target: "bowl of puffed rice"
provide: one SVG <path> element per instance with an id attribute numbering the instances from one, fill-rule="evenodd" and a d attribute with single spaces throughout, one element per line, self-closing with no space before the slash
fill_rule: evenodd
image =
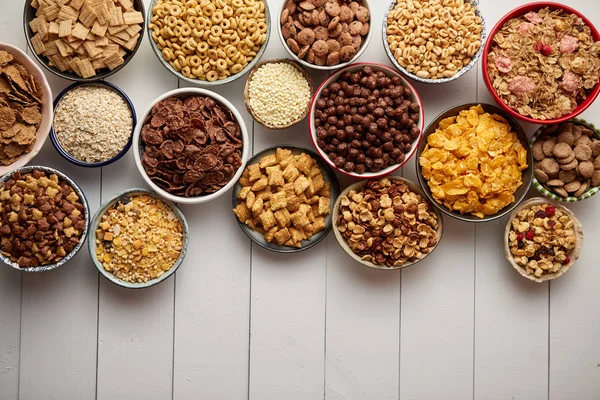
<path id="1" fill-rule="evenodd" d="M 392 64 L 405 75 L 414 80 L 424 83 L 446 83 L 457 79 L 467 73 L 479 60 L 487 37 L 485 20 L 478 6 L 478 0 L 450 0 L 437 5 L 431 4 L 416 8 L 412 0 L 404 1 L 393 0 L 386 11 L 383 21 L 382 34 L 384 49 Z M 417 19 L 422 22 L 416 24 Z"/>
<path id="2" fill-rule="evenodd" d="M 221 1 L 185 2 L 166 0 L 152 0 L 148 12 L 148 35 L 152 50 L 163 66 L 179 79 L 199 86 L 208 87 L 230 83 L 249 72 L 259 61 L 267 47 L 271 31 L 271 22 L 269 8 L 266 0 L 251 0 L 227 2 Z"/>

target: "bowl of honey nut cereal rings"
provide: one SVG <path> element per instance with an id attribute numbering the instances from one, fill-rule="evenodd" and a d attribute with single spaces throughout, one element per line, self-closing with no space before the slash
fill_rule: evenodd
<path id="1" fill-rule="evenodd" d="M 266 0 L 233 0 L 227 3 L 219 0 L 202 1 L 192 0 L 184 3 L 171 0 L 153 0 L 148 11 L 148 34 L 152 50 L 164 67 L 181 80 L 198 85 L 207 87 L 229 83 L 243 76 L 255 66 L 263 55 L 270 37 L 271 27 L 269 8 Z"/>

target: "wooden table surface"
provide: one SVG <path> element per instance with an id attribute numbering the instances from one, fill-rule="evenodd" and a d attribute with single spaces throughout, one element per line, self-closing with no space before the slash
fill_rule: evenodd
<path id="1" fill-rule="evenodd" d="M 120 289 L 98 274 L 85 248 L 68 266 L 48 273 L 24 274 L 6 267 L 0 268 L 0 400 L 85 399 L 318 400 L 450 400 L 600 400 L 600 270 L 597 253 L 600 236 L 600 195 L 570 206 L 583 223 L 586 241 L 577 266 L 556 282 L 541 284 L 529 282 L 512 270 L 504 257 L 502 237 L 506 219 L 477 226 L 446 218 L 446 232 L 438 250 L 422 264 L 402 271 L 374 271 L 354 263 L 341 250 L 332 234 L 315 248 L 295 255 L 275 255 L 252 244 L 239 228 L 232 213 L 229 194 L 207 205 L 182 207 L 191 228 L 191 248 L 176 276 L 156 287 L 139 291 Z M 80 183 L 94 212 L 103 201 L 124 189 L 144 186 L 130 153 L 111 166 L 100 169 L 82 169 L 62 160 L 49 141 L 34 163 L 58 168 Z M 183 86 L 154 58 L 146 35 L 135 59 L 109 80 L 129 94 L 139 114 L 162 93 Z M 466 102 L 492 102 L 477 67 L 452 84 L 416 86 L 425 104 L 426 123 L 446 108 Z M 243 79 L 215 89 L 239 107 L 251 132 L 254 152 L 279 143 L 312 147 L 305 123 L 283 132 L 271 132 L 252 122 L 242 103 Z M 2 0 L 0 10 L 0 40 L 25 48 L 22 20 L 23 0 Z M 388 1 L 371 0 L 375 35 L 360 61 L 390 62 L 385 55 L 379 30 Z M 525 1 L 515 0 L 481 0 L 481 7 L 490 29 L 502 15 Z M 568 0 L 600 27 L 600 10 L 594 0 Z M 274 28 L 264 59 L 287 57 Z M 55 96 L 70 83 L 47 74 Z M 600 124 L 600 100 L 582 116 Z M 416 180 L 414 158 L 402 169 L 403 176 Z M 269 0 L 274 21 L 282 0 Z M 316 84 L 327 75 L 314 73 Z M 530 135 L 536 127 L 527 124 Z"/>

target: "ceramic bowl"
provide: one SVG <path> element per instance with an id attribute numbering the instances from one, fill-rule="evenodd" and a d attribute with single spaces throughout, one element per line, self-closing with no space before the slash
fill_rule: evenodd
<path id="1" fill-rule="evenodd" d="M 48 136 L 51 126 L 53 118 L 53 112 L 52 101 L 53 97 L 51 89 L 43 72 L 33 60 L 23 51 L 9 44 L 4 43 L 0 43 L 0 50 L 6 51 L 16 57 L 40 84 L 43 93 L 42 98 L 42 107 L 41 112 L 42 116 L 42 120 L 38 129 L 35 141 L 32 150 L 28 153 L 23 155 L 14 163 L 7 166 L 0 166 L 0 176 L 5 174 L 15 169 L 23 167 L 33 160 L 42 148 Z"/>
<path id="2" fill-rule="evenodd" d="M 364 53 L 370 42 L 373 35 L 375 22 L 373 18 L 373 13 L 370 4 L 370 0 L 360 0 L 359 2 L 369 10 L 370 18 L 369 22 L 370 26 L 369 32 L 363 39 L 362 45 L 355 55 L 350 61 L 330 66 L 325 65 L 321 66 L 316 65 L 299 58 L 288 46 L 282 32 L 281 20 L 281 16 L 285 8 L 287 1 L 285 0 L 281 0 L 281 5 L 277 14 L 277 19 L 276 23 L 277 27 L 277 33 L 281 43 L 292 59 L 298 62 L 308 68 L 325 71 L 334 71 L 347 66 L 355 62 Z"/>
<path id="3" fill-rule="evenodd" d="M 449 216 L 466 222 L 483 223 L 491 221 L 500 218 L 509 213 L 524 199 L 531 185 L 533 174 L 533 157 L 531 151 L 528 151 L 528 168 L 522 171 L 522 185 L 514 192 L 515 201 L 494 215 L 481 218 L 468 214 L 461 214 L 458 212 L 449 210 L 446 206 L 437 202 L 433 196 L 429 187 L 428 182 L 424 177 L 418 160 L 427 145 L 427 139 L 429 135 L 435 132 L 439 125 L 440 121 L 446 118 L 458 115 L 460 111 L 465 110 L 477 105 L 481 104 L 485 112 L 492 114 L 496 114 L 504 118 L 510 125 L 525 149 L 529 149 L 527 137 L 522 128 L 517 121 L 501 109 L 493 105 L 478 103 L 470 103 L 453 107 L 445 111 L 436 117 L 428 126 L 423 135 L 423 139 L 419 145 L 417 155 L 416 170 L 419 183 L 423 189 L 425 194 L 430 201 L 445 214 Z"/>
<path id="4" fill-rule="evenodd" d="M 395 176 L 390 176 L 387 178 L 404 182 L 411 191 L 419 195 L 430 204 L 430 211 L 434 213 L 437 217 L 438 221 L 437 238 L 437 243 L 422 259 L 412 262 L 408 262 L 400 266 L 392 267 L 388 267 L 384 265 L 377 265 L 369 261 L 363 260 L 361 257 L 354 253 L 336 226 L 333 227 L 335 237 L 338 243 L 348 256 L 358 263 L 370 268 L 382 270 L 392 270 L 403 269 L 417 264 L 425 259 L 438 247 L 443 235 L 443 218 L 438 208 L 434 207 L 425 195 L 422 189 L 414 183 L 401 177 Z M 333 208 L 333 222 L 337 221 L 339 217 L 340 206 L 342 198 L 347 195 L 352 190 L 358 191 L 365 187 L 369 180 L 362 180 L 347 187 L 338 197 Z"/>
<path id="5" fill-rule="evenodd" d="M 392 64 L 405 75 L 414 80 L 423 83 L 445 83 L 453 81 L 459 78 L 468 72 L 478 61 L 482 54 L 487 37 L 486 26 L 485 20 L 478 6 L 479 0 L 467 0 L 473 5 L 476 15 L 481 18 L 482 22 L 481 41 L 481 45 L 479 49 L 472 58 L 470 62 L 461 69 L 454 75 L 448 78 L 442 78 L 436 79 L 422 78 L 413 73 L 410 72 L 397 61 L 387 39 L 388 18 L 389 14 L 397 4 L 398 0 L 393 0 L 387 9 L 384 16 L 383 22 L 382 33 L 383 45 L 386 53 Z"/>
<path id="6" fill-rule="evenodd" d="M 82 86 L 94 86 L 105 87 L 114 91 L 121 96 L 121 97 L 127 104 L 132 116 L 132 126 L 131 133 L 125 147 L 114 156 L 108 160 L 94 163 L 89 163 L 78 159 L 74 157 L 66 150 L 61 145 L 53 126 L 51 127 L 50 136 L 51 141 L 55 148 L 61 156 L 73 164 L 84 167 L 101 167 L 109 165 L 118 160 L 125 155 L 131 146 L 134 129 L 136 125 L 136 115 L 135 108 L 127 95 L 119 88 L 115 85 L 105 81 L 89 82 L 91 83 L 82 82 L 74 83 L 61 92 L 56 98 L 54 102 L 54 109 L 56 110 L 63 97 L 75 89 Z"/>
<path id="7" fill-rule="evenodd" d="M 261 62 L 255 65 L 248 75 L 245 85 L 243 95 L 246 108 L 248 112 L 256 122 L 267 129 L 276 130 L 281 130 L 289 128 L 301 122 L 307 115 L 310 108 L 310 99 L 307 103 L 304 112 L 295 120 L 284 125 L 276 126 L 271 125 L 261 119 L 254 111 L 250 105 L 249 98 L 249 86 L 254 74 L 261 67 L 267 64 L 285 63 L 291 65 L 301 73 L 307 81 L 309 85 L 311 96 L 314 91 L 313 81 L 311 76 L 305 68 L 297 62 L 290 59 L 285 58 L 281 59 L 274 59 Z"/>
<path id="8" fill-rule="evenodd" d="M 162 52 L 152 37 L 152 31 L 148 23 L 146 27 L 148 31 L 148 38 L 152 49 L 159 61 L 169 72 L 181 80 L 198 86 L 208 88 L 225 84 L 230 83 L 240 78 L 246 74 L 259 62 L 267 47 L 271 36 L 271 19 L 268 2 L 267 0 L 260 0 L 264 2 L 265 8 L 264 13 L 267 27 L 266 36 L 266 40 L 258 51 L 255 57 L 238 73 L 230 76 L 226 78 L 211 82 L 206 80 L 202 80 L 190 78 L 175 69 L 162 57 Z M 158 0 L 151 0 L 150 6 L 148 8 L 147 20 L 151 21 L 153 17 L 153 10 Z"/>
<path id="9" fill-rule="evenodd" d="M 221 196 L 233 187 L 240 177 L 244 169 L 250 153 L 251 144 L 246 126 L 243 118 L 239 111 L 226 99 L 218 94 L 208 90 L 199 88 L 182 88 L 170 91 L 158 97 L 151 103 L 139 119 L 134 132 L 132 145 L 135 163 L 142 177 L 150 187 L 162 197 L 175 203 L 186 204 L 200 204 L 209 202 Z M 151 180 L 142 164 L 142 160 L 144 149 L 140 136 L 144 124 L 151 112 L 154 106 L 159 102 L 171 97 L 187 97 L 192 95 L 209 97 L 227 108 L 231 111 L 240 127 L 243 145 L 242 150 L 242 164 L 233 177 L 223 188 L 214 193 L 206 195 L 194 197 L 183 197 L 174 195 L 161 188 Z"/>
<path id="10" fill-rule="evenodd" d="M 524 277 L 532 281 L 539 283 L 559 278 L 573 266 L 578 258 L 582 247 L 584 238 L 583 231 L 581 224 L 570 210 L 554 201 L 538 197 L 539 198 L 532 198 L 520 204 L 511 214 L 505 229 L 504 239 L 505 255 L 507 259 L 516 271 Z M 544 275 L 540 278 L 527 274 L 526 270 L 515 262 L 514 257 L 511 252 L 509 246 L 509 236 L 511 229 L 511 221 L 523 210 L 540 204 L 547 204 L 552 206 L 556 209 L 565 212 L 570 217 L 574 224 L 574 228 L 576 239 L 576 245 L 569 255 L 570 262 L 562 266 L 558 272 L 551 274 Z"/>
<path id="11" fill-rule="evenodd" d="M 325 162 L 337 171 L 345 175 L 358 179 L 377 178 L 391 173 L 397 170 L 407 163 L 416 152 L 418 144 L 421 140 L 424 124 L 424 113 L 423 104 L 419 95 L 413 85 L 399 73 L 390 67 L 382 64 L 370 63 L 357 63 L 348 66 L 329 76 L 319 87 L 316 91 L 313 97 L 308 117 L 310 134 L 314 147 Z M 315 118 L 316 104 L 325 88 L 339 79 L 340 75 L 347 71 L 352 73 L 360 70 L 369 65 L 375 72 L 382 71 L 389 77 L 399 77 L 402 81 L 403 86 L 409 88 L 412 94 L 411 98 L 412 102 L 418 103 L 420 107 L 420 117 L 416 124 L 420 127 L 421 134 L 413 141 L 411 149 L 405 156 L 405 160 L 401 163 L 390 166 L 377 172 L 367 172 L 360 174 L 353 172 L 348 172 L 343 169 L 337 167 L 329 158 L 325 151 L 318 146 L 317 141 L 317 129 L 315 125 Z"/>
<path id="12" fill-rule="evenodd" d="M 328 235 L 332 228 L 332 219 L 331 212 L 325 219 L 326 229 L 313 235 L 311 239 L 303 241 L 301 248 L 286 246 L 280 246 L 276 243 L 270 243 L 265 240 L 262 234 L 251 229 L 236 218 L 236 220 L 243 231 L 254 243 L 270 251 L 281 253 L 296 253 L 306 250 L 315 246 L 323 240 Z M 281 145 L 268 148 L 256 154 L 248 161 L 247 165 L 252 165 L 257 163 L 264 157 L 275 153 L 278 148 L 287 149 L 291 150 L 294 155 L 305 153 L 311 156 L 318 164 L 323 174 L 324 180 L 330 184 L 330 199 L 333 208 L 333 202 L 340 193 L 340 188 L 338 180 L 335 174 L 331 168 L 319 158 L 317 154 L 308 149 L 292 145 Z M 232 205 L 234 209 L 238 204 L 237 196 L 242 188 L 238 181 L 233 188 Z"/>
<path id="13" fill-rule="evenodd" d="M 88 234 L 89 228 L 90 214 L 89 205 L 86 197 L 81 188 L 73 180 L 63 173 L 53 168 L 42 166 L 26 166 L 15 170 L 8 174 L 6 174 L 0 178 L 0 186 L 4 186 L 5 183 L 13 177 L 15 173 L 19 172 L 23 174 L 37 170 L 42 171 L 49 175 L 55 174 L 62 180 L 72 187 L 75 192 L 79 197 L 83 206 L 83 215 L 87 224 L 81 235 L 79 242 L 72 251 L 62 258 L 59 262 L 52 264 L 37 267 L 21 268 L 17 263 L 12 261 L 0 253 L 0 261 L 5 264 L 10 266 L 15 269 L 26 272 L 44 272 L 58 268 L 68 263 L 79 251 L 85 242 Z"/>
<path id="14" fill-rule="evenodd" d="M 600 93 L 600 84 L 597 83 L 583 102 L 578 105 L 574 111 L 569 114 L 559 118 L 546 120 L 539 120 L 521 114 L 511 108 L 499 97 L 494 89 L 488 73 L 488 55 L 494 42 L 494 37 L 506 22 L 513 18 L 517 18 L 531 11 L 537 11 L 547 7 L 552 10 L 561 9 L 568 13 L 577 15 L 583 20 L 586 25 L 590 27 L 592 35 L 595 41 L 600 41 L 600 34 L 589 19 L 578 11 L 568 6 L 559 3 L 546 1 L 542 1 L 525 4 L 514 9 L 501 18 L 491 31 L 489 35 L 483 52 L 482 63 L 482 68 L 484 83 L 498 105 L 510 115 L 515 118 L 535 124 L 551 125 L 568 121 L 570 119 L 579 115 L 591 105 Z"/>
<path id="15" fill-rule="evenodd" d="M 103 204 L 93 217 L 90 226 L 90 236 L 88 242 L 89 253 L 93 263 L 101 274 L 107 279 L 118 286 L 131 289 L 140 289 L 150 287 L 158 284 L 166 280 L 175 273 L 182 263 L 185 258 L 189 241 L 189 228 L 182 212 L 176 205 L 169 201 L 162 199 L 154 193 L 144 189 L 129 189 L 115 196 Z M 171 268 L 158 278 L 144 283 L 134 283 L 125 281 L 118 278 L 110 272 L 106 271 L 102 264 L 98 259 L 96 254 L 97 244 L 96 230 L 98 229 L 103 215 L 118 202 L 126 198 L 135 196 L 138 195 L 145 195 L 159 199 L 169 206 L 176 217 L 181 222 L 183 229 L 183 244 L 180 256 Z"/>
<path id="16" fill-rule="evenodd" d="M 83 78 L 74 73 L 64 72 L 54 66 L 50 66 L 49 61 L 46 56 L 41 56 L 36 54 L 31 43 L 31 39 L 35 34 L 28 25 L 35 18 L 36 10 L 31 5 L 31 0 L 24 1 L 23 23 L 25 35 L 29 48 L 36 59 L 42 66 L 55 75 L 61 78 L 73 81 L 82 82 L 90 82 L 104 79 L 116 73 L 127 65 L 135 55 L 143 41 L 144 29 L 139 32 L 140 36 L 136 45 L 132 51 L 127 51 L 127 55 L 123 56 L 124 63 L 112 70 L 106 68 L 100 71 L 97 71 L 95 76 L 88 78 Z M 135 10 L 141 12 L 145 17 L 145 9 L 143 0 L 132 0 Z M 145 24 L 141 24 L 143 29 Z"/>
<path id="17" fill-rule="evenodd" d="M 579 197 L 571 196 L 564 198 L 550 191 L 536 178 L 534 173 L 533 178 L 533 186 L 543 195 L 548 198 L 558 202 L 564 202 L 571 203 L 585 200 L 591 197 L 600 191 L 600 186 L 590 187 Z M 569 122 L 591 129 L 593 132 L 594 137 L 600 140 L 600 131 L 591 123 L 579 118 L 572 118 Z M 543 134 L 546 127 L 542 126 L 535 132 L 533 137 L 530 142 L 530 146 L 531 150 L 539 137 Z M 534 160 L 534 168 L 538 161 Z"/>

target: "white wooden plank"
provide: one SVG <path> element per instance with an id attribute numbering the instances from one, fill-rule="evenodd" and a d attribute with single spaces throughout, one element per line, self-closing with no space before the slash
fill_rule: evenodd
<path id="1" fill-rule="evenodd" d="M 400 399 L 426 398 L 431 400 L 453 398 L 472 398 L 473 378 L 473 321 L 474 299 L 474 226 L 446 216 L 444 220 L 444 236 L 437 250 L 417 266 L 402 270 L 401 300 L 400 386 Z M 476 71 L 473 69 L 458 81 L 441 85 L 416 85 L 424 105 L 426 124 L 446 109 L 458 104 L 475 101 Z M 411 159 L 404 169 L 404 177 L 416 182 L 416 159 Z"/>

